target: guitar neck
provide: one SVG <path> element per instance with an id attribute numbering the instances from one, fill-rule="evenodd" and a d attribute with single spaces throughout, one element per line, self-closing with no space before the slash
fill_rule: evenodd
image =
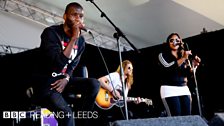
<path id="1" fill-rule="evenodd" d="M 150 99 L 145 98 L 141 98 L 141 102 L 144 102 L 148 105 L 152 105 L 152 100 Z M 136 101 L 139 100 L 135 97 L 127 97 L 127 101 Z"/>
<path id="2" fill-rule="evenodd" d="M 137 98 L 133 97 L 127 97 L 127 101 L 137 101 Z"/>

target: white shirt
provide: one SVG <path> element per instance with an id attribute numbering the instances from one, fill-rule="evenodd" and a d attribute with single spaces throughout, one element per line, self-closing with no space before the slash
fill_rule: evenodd
<path id="1" fill-rule="evenodd" d="M 163 85 L 162 87 L 161 85 L 160 92 L 161 98 L 165 98 L 175 96 L 192 95 L 191 94 L 189 90 L 188 86 L 167 86 Z"/>
<path id="2" fill-rule="evenodd" d="M 110 85 L 116 89 L 117 90 L 121 90 L 122 92 L 122 85 L 121 78 L 119 74 L 120 73 L 114 72 L 112 74 L 111 72 L 108 76 L 107 74 L 106 77 L 109 81 L 109 85 Z M 128 89 L 126 84 L 125 91 L 125 95 L 127 98 L 128 93 Z"/>

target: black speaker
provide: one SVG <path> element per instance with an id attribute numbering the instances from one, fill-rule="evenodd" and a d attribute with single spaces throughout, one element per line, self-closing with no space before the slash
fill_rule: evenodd
<path id="1" fill-rule="evenodd" d="M 208 125 L 201 117 L 197 115 L 192 115 L 194 116 L 184 116 L 166 117 L 151 118 L 145 119 L 137 119 L 123 120 L 119 120 L 112 123 L 112 126 L 208 126 Z"/>
<path id="2" fill-rule="evenodd" d="M 216 113 L 214 117 L 212 118 L 208 124 L 210 125 L 208 126 L 224 126 L 224 113 Z"/>

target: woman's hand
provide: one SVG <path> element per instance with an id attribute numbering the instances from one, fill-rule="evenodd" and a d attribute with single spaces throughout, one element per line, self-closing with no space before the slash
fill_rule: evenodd
<path id="1" fill-rule="evenodd" d="M 188 59 L 189 55 L 192 55 L 191 50 L 187 50 L 189 51 L 184 51 L 183 54 L 183 58 Z"/>
<path id="2" fill-rule="evenodd" d="M 122 97 L 120 93 L 118 92 L 120 91 L 114 90 L 111 92 L 115 99 L 122 99 Z"/>
<path id="3" fill-rule="evenodd" d="M 138 104 L 142 102 L 142 99 L 139 97 L 136 98 L 138 99 L 133 102 L 136 104 Z"/>
<path id="4" fill-rule="evenodd" d="M 199 66 L 201 61 L 200 57 L 199 57 L 196 55 L 192 61 L 193 68 L 197 68 L 197 66 Z"/>

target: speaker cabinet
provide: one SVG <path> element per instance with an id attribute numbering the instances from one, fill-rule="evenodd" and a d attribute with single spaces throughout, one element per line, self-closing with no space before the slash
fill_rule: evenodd
<path id="1" fill-rule="evenodd" d="M 152 118 L 144 119 L 140 119 L 122 120 L 114 121 L 112 124 L 112 126 L 208 126 L 208 125 L 201 117 L 197 115 L 192 115 L 194 116 L 184 116 L 166 117 Z"/>
<path id="2" fill-rule="evenodd" d="M 224 126 L 224 113 L 216 113 L 214 117 L 213 117 L 209 123 L 209 126 Z"/>

